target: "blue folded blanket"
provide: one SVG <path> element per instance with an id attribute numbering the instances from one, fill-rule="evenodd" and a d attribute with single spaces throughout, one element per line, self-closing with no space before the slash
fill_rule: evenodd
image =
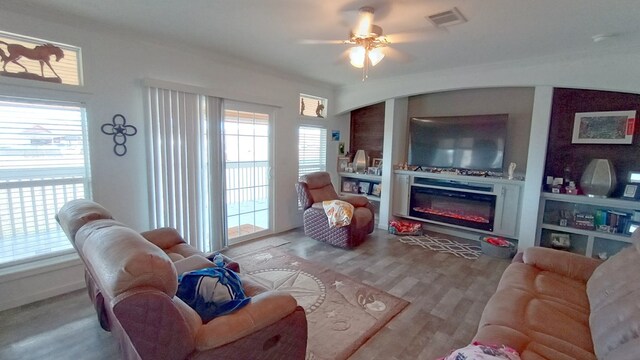
<path id="1" fill-rule="evenodd" d="M 228 269 L 220 267 L 208 268 L 187 272 L 179 276 L 178 281 L 178 285 L 177 296 L 197 312 L 201 317 L 203 322 L 207 322 L 218 316 L 226 314 L 240 308 L 250 302 L 251 298 L 245 296 L 239 276 L 234 272 Z"/>

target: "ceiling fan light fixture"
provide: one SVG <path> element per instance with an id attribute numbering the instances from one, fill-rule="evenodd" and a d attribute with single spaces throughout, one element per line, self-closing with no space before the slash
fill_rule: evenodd
<path id="1" fill-rule="evenodd" d="M 371 49 L 368 53 L 368 57 L 370 61 L 372 66 L 376 66 L 384 57 L 385 55 L 382 49 L 383 48 L 378 47 L 378 48 Z"/>
<path id="2" fill-rule="evenodd" d="M 349 57 L 351 65 L 357 68 L 363 68 L 364 66 L 366 51 L 364 47 L 360 46 L 355 46 L 350 49 L 349 53 Z"/>
<path id="3" fill-rule="evenodd" d="M 374 9 L 370 7 L 362 7 L 359 11 L 359 21 L 355 29 L 354 33 L 356 37 L 367 37 L 371 32 L 372 25 L 373 19 Z"/>

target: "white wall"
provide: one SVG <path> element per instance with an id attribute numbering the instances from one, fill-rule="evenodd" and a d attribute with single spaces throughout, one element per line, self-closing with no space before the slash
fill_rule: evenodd
<path id="1" fill-rule="evenodd" d="M 92 169 L 93 198 L 112 212 L 116 218 L 141 231 L 149 228 L 149 218 L 146 167 L 146 154 L 142 79 L 150 78 L 209 89 L 211 94 L 225 98 L 278 106 L 274 127 L 274 166 L 273 170 L 275 233 L 298 227 L 301 222 L 294 185 L 297 178 L 297 127 L 301 121 L 298 115 L 299 93 L 305 93 L 327 98 L 329 117 L 324 121 L 329 129 L 346 126 L 340 123 L 334 124 L 335 103 L 332 88 L 325 84 L 277 74 L 270 70 L 194 49 L 187 49 L 177 44 L 162 43 L 136 38 L 136 34 L 120 34 L 114 31 L 97 30 L 66 25 L 3 10 L 0 14 L 2 29 L 11 32 L 82 47 L 85 87 L 69 91 L 50 91 L 48 84 L 20 81 L 0 77 L 0 94 L 86 101 Z M 79 284 L 83 272 L 67 268 L 65 274 L 75 274 L 64 280 L 55 272 L 24 277 L 14 276 L 11 281 L 0 282 L 0 295 L 16 287 L 16 280 L 25 291 L 21 298 L 28 301 L 68 291 L 70 284 Z M 125 115 L 128 124 L 138 127 L 138 135 L 127 140 L 128 153 L 122 157 L 114 156 L 112 138 L 100 133 L 100 125 L 109 122 L 117 113 Z M 21 299 L 8 299 L 3 296 L 0 300 L 0 309 L 19 304 Z M 38 295 L 28 294 L 29 284 L 39 287 Z M 335 159 L 335 152 L 330 152 L 330 159 Z"/>

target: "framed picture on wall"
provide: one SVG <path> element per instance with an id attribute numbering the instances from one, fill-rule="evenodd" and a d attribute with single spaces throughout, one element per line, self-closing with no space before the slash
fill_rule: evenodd
<path id="1" fill-rule="evenodd" d="M 636 113 L 635 109 L 630 111 L 587 112 L 575 114 L 572 141 L 575 144 L 632 144 Z"/>

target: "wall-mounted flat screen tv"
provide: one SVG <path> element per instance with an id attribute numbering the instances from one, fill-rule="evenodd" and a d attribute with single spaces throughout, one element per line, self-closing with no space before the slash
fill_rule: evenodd
<path id="1" fill-rule="evenodd" d="M 507 131 L 508 114 L 494 114 L 490 115 L 457 116 L 443 117 L 415 117 L 410 119 L 409 152 L 408 161 L 410 165 L 435 168 L 450 168 L 489 171 L 502 171 Z"/>

